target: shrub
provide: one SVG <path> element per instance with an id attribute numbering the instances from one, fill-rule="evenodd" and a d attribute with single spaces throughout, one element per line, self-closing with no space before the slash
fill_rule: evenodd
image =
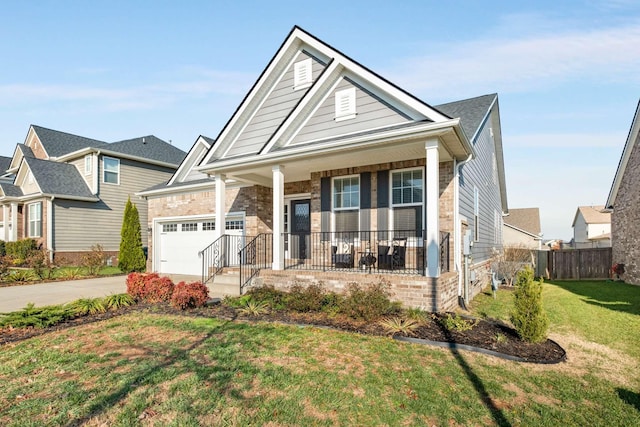
<path id="1" fill-rule="evenodd" d="M 74 280 L 80 277 L 81 276 L 81 272 L 80 268 L 73 268 L 67 267 L 62 269 L 61 269 L 58 273 L 57 277 L 64 280 Z"/>
<path id="2" fill-rule="evenodd" d="M 127 307 L 135 304 L 134 298 L 128 294 L 125 293 L 121 294 L 113 294 L 108 296 L 104 298 L 104 303 L 105 307 L 109 310 L 115 310 L 119 309 L 123 307 Z"/>
<path id="3" fill-rule="evenodd" d="M 121 232 L 121 241 L 119 251 L 118 267 L 125 272 L 144 271 L 146 266 L 146 262 L 143 249 L 141 235 L 141 229 L 138 211 L 136 205 L 132 203 L 129 198 L 125 207 Z"/>
<path id="4" fill-rule="evenodd" d="M 42 248 L 42 249 L 32 251 L 26 260 L 26 265 L 33 270 L 33 272 L 38 278 L 42 280 L 47 279 L 52 279 L 54 275 L 56 269 L 51 260 L 50 253 L 47 249 Z"/>
<path id="5" fill-rule="evenodd" d="M 8 282 L 15 283 L 23 283 L 32 281 L 37 279 L 31 270 L 13 270 L 9 272 L 6 278 Z"/>
<path id="6" fill-rule="evenodd" d="M 127 289 L 127 293 L 133 297 L 136 301 L 140 301 L 144 299 L 146 295 L 146 277 L 159 277 L 159 275 L 155 273 L 148 274 L 133 272 L 127 276 L 126 281 Z"/>
<path id="7" fill-rule="evenodd" d="M 286 305 L 285 303 L 286 293 L 282 291 L 275 289 L 275 287 L 271 285 L 262 286 L 251 288 L 247 293 L 254 301 L 263 302 L 267 304 L 272 310 L 280 310 L 284 309 Z"/>
<path id="8" fill-rule="evenodd" d="M 198 281 L 199 282 L 186 283 L 183 281 L 177 284 L 174 289 L 171 298 L 171 305 L 182 310 L 189 308 L 201 307 L 205 305 L 209 297 L 209 291 L 207 286 Z"/>
<path id="9" fill-rule="evenodd" d="M 20 265 L 24 264 L 25 260 L 34 252 L 38 250 L 37 242 L 33 239 L 21 239 L 21 240 L 10 242 L 5 242 L 6 254 L 14 259 L 14 265 Z"/>
<path id="10" fill-rule="evenodd" d="M 457 313 L 452 316 L 451 313 L 446 313 L 445 317 L 440 318 L 440 323 L 449 331 L 454 331 L 461 332 L 470 330 L 476 325 L 476 321 L 468 320 L 463 318 Z"/>
<path id="11" fill-rule="evenodd" d="M 544 341 L 546 337 L 549 321 L 543 309 L 542 300 L 542 281 L 538 282 L 534 280 L 534 273 L 531 267 L 528 266 L 519 272 L 517 276 L 514 294 L 514 309 L 511 314 L 510 319 L 520 338 L 525 341 L 534 343 Z"/>
<path id="12" fill-rule="evenodd" d="M 3 257 L 6 255 L 6 251 L 5 242 L 6 241 L 0 240 L 0 256 Z"/>
<path id="13" fill-rule="evenodd" d="M 372 284 L 364 288 L 356 283 L 350 283 L 347 287 L 347 293 L 345 297 L 341 302 L 340 311 L 344 314 L 355 319 L 361 319 L 367 321 L 376 320 L 387 314 L 399 311 L 399 306 L 390 301 L 389 283 L 384 280 L 376 284 Z"/>
<path id="14" fill-rule="evenodd" d="M 256 316 L 269 313 L 269 304 L 265 301 L 257 301 L 250 298 L 246 300 L 245 299 L 243 305 L 239 308 L 240 313 L 245 315 Z"/>
<path id="15" fill-rule="evenodd" d="M 91 251 L 83 255 L 81 259 L 81 266 L 87 269 L 87 275 L 93 276 L 97 275 L 100 270 L 105 263 L 105 256 L 103 248 L 99 243 L 95 245 L 91 246 Z"/>
<path id="16" fill-rule="evenodd" d="M 6 256 L 0 256 L 0 280 L 6 279 L 6 277 L 9 273 L 10 272 L 9 267 L 12 265 L 10 257 Z"/>
<path id="17" fill-rule="evenodd" d="M 300 312 L 321 311 L 325 302 L 325 297 L 326 293 L 321 284 L 314 284 L 307 285 L 306 287 L 299 284 L 292 285 L 288 293 L 285 298 L 285 304 L 288 309 Z"/>
<path id="18" fill-rule="evenodd" d="M 28 327 L 45 328 L 65 321 L 74 317 L 73 311 L 66 307 L 60 305 L 40 307 L 35 307 L 33 303 L 29 303 L 24 309 L 0 316 L 0 327 L 26 328 Z"/>
<path id="19" fill-rule="evenodd" d="M 415 336 L 415 330 L 420 326 L 420 322 L 418 320 L 409 318 L 403 318 L 395 316 L 395 317 L 386 318 L 378 322 L 389 335 L 402 334 L 408 336 Z"/>
<path id="20" fill-rule="evenodd" d="M 78 316 L 91 315 L 100 313 L 104 313 L 107 309 L 102 298 L 81 298 L 66 305 L 72 311 L 74 315 Z"/>
<path id="21" fill-rule="evenodd" d="M 127 289 L 127 293 L 133 297 L 137 302 L 142 300 L 153 303 L 166 301 L 170 300 L 175 286 L 171 280 L 167 277 L 161 277 L 156 273 L 145 274 L 133 272 L 129 274 L 126 279 Z"/>

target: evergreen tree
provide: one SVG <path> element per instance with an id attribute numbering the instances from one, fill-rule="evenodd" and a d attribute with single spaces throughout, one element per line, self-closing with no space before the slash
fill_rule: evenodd
<path id="1" fill-rule="evenodd" d="M 546 339 L 549 321 L 542 304 L 542 280 L 538 281 L 534 281 L 534 273 L 531 267 L 527 266 L 518 273 L 517 276 L 514 294 L 514 309 L 511 315 L 511 321 L 520 337 L 525 341 L 530 342 L 540 342 Z"/>
<path id="2" fill-rule="evenodd" d="M 146 268 L 146 262 L 143 250 L 141 235 L 141 229 L 138 210 L 135 204 L 128 199 L 124 212 L 123 221 L 121 232 L 121 239 L 119 255 L 118 266 L 122 271 L 128 273 L 134 271 L 144 271 Z"/>

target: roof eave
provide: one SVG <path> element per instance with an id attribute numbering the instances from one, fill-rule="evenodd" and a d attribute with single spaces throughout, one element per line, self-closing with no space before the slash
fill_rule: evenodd
<path id="1" fill-rule="evenodd" d="M 640 100 L 638 101 L 634 115 L 624 148 L 617 168 L 607 200 L 604 207 L 608 209 L 613 209 L 621 181 L 623 176 L 636 139 L 640 132 Z"/>

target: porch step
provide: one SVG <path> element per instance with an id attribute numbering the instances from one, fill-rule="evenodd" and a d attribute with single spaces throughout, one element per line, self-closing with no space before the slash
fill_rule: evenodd
<path id="1" fill-rule="evenodd" d="M 216 275 L 213 280 L 207 283 L 210 293 L 212 297 L 236 296 L 240 296 L 239 287 L 240 277 L 239 273 L 231 272 L 225 272 L 225 273 Z"/>

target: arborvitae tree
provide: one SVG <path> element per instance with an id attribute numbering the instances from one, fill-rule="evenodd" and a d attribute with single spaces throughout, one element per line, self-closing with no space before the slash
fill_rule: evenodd
<path id="1" fill-rule="evenodd" d="M 141 229 L 138 210 L 136 206 L 128 199 L 124 212 L 123 222 L 121 232 L 121 239 L 119 255 L 118 266 L 123 272 L 142 271 L 146 270 L 146 262 L 143 250 L 141 235 Z"/>
<path id="2" fill-rule="evenodd" d="M 518 273 L 517 276 L 514 294 L 514 310 L 511 315 L 511 321 L 520 337 L 525 341 L 532 342 L 540 342 L 546 339 L 546 337 L 549 321 L 547 316 L 543 309 L 542 300 L 542 278 L 539 282 L 534 280 L 534 273 L 531 267 L 527 266 Z"/>

